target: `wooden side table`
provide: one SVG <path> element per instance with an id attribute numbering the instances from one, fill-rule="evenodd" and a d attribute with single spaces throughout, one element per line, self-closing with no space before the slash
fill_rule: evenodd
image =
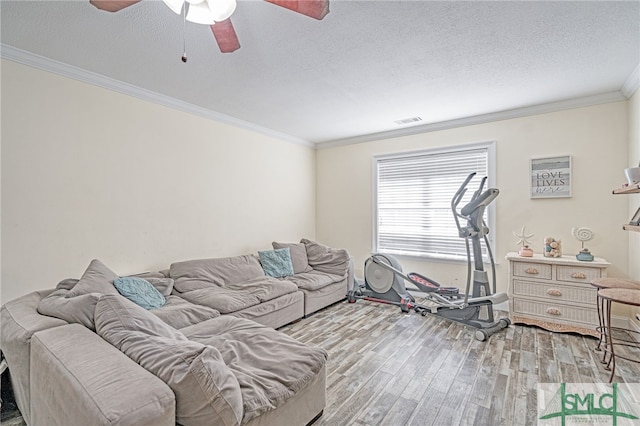
<path id="1" fill-rule="evenodd" d="M 603 363 L 607 364 L 606 369 L 611 371 L 609 382 L 611 383 L 615 374 L 616 358 L 617 357 L 634 362 L 640 362 L 640 359 L 631 358 L 620 354 L 616 355 L 615 350 L 615 346 L 625 346 L 635 348 L 640 348 L 640 343 L 633 336 L 640 336 L 638 332 L 632 330 L 611 326 L 611 306 L 612 302 L 633 306 L 640 306 L 640 289 L 634 288 L 600 288 L 597 293 L 600 322 L 601 342 L 600 346 L 604 350 Z M 614 338 L 612 331 L 627 333 L 631 337 L 625 338 L 618 336 Z M 607 353 L 609 357 L 608 363 L 606 360 Z"/>

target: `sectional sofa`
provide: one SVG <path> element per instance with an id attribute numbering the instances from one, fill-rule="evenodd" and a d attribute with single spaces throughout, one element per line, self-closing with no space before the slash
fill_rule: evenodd
<path id="1" fill-rule="evenodd" d="M 16 401 L 28 425 L 44 425 L 306 425 L 322 414 L 325 402 L 326 351 L 300 343 L 275 329 L 345 298 L 348 281 L 353 279 L 353 263 L 348 252 L 304 239 L 299 243 L 273 243 L 273 249 L 234 257 L 180 261 L 163 271 L 120 277 L 99 261 L 93 260 L 80 279 L 64 279 L 53 289 L 31 293 L 5 304 L 0 311 L 2 326 L 0 346 L 8 364 Z"/>

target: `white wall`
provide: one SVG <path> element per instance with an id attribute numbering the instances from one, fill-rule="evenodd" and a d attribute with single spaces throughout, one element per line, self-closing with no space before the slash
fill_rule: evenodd
<path id="1" fill-rule="evenodd" d="M 497 186 L 501 192 L 496 202 L 497 226 L 493 231 L 497 236 L 496 257 L 501 263 L 498 268 L 498 290 L 506 292 L 508 268 L 504 258 L 507 252 L 517 250 L 512 232 L 526 225 L 528 231 L 535 233 L 534 251 L 541 252 L 543 236 L 550 235 L 562 240 L 564 254 L 576 254 L 581 246 L 571 235 L 571 228 L 575 226 L 591 227 L 597 237 L 587 245 L 595 256 L 605 258 L 612 263 L 609 275 L 626 276 L 628 272 L 628 233 L 622 231 L 622 224 L 628 221 L 628 200 L 610 192 L 625 181 L 623 170 L 627 165 L 627 101 L 607 104 L 459 128 L 340 147 L 320 149 L 317 154 L 317 238 L 329 245 L 348 248 L 356 259 L 357 273 L 361 278 L 363 263 L 372 250 L 372 159 L 374 155 L 495 140 L 497 155 Z M 573 197 L 564 199 L 529 199 L 529 158 L 568 154 L 573 158 Z M 464 264 L 401 258 L 404 269 L 423 273 L 444 284 L 462 285 L 465 281 L 466 269 Z"/>
<path id="2" fill-rule="evenodd" d="M 7 301 L 36 289 L 51 288 L 62 278 L 80 276 L 92 258 L 99 258 L 118 274 L 167 268 L 171 262 L 193 258 L 230 256 L 270 248 L 271 240 L 296 241 L 302 237 L 315 238 L 315 150 L 167 108 L 8 61 L 2 60 L 2 300 Z"/>

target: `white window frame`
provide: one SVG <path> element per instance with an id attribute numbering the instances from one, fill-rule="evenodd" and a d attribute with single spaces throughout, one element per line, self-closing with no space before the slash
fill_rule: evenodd
<path id="1" fill-rule="evenodd" d="M 373 185 L 372 204 L 372 216 L 373 238 L 372 245 L 374 253 L 385 253 L 384 248 L 379 247 L 378 228 L 379 217 L 378 212 L 378 165 L 381 160 L 401 158 L 409 158 L 420 156 L 460 152 L 482 149 L 486 149 L 487 155 L 487 181 L 484 189 L 491 187 L 496 187 L 496 141 L 489 141 L 469 144 L 422 150 L 380 155 L 374 156 L 372 160 L 372 181 Z M 492 252 L 496 254 L 496 203 L 495 201 L 486 208 L 487 224 L 490 230 L 487 236 Z M 386 251 L 397 256 L 403 256 L 441 260 L 466 261 L 466 256 L 449 255 L 425 252 L 421 253 L 401 253 Z M 467 193 L 472 193 L 477 190 L 481 176 L 477 176 L 469 183 Z M 489 261 L 486 252 L 483 248 L 484 263 Z M 451 216 L 452 225 L 455 226 L 453 212 Z"/>

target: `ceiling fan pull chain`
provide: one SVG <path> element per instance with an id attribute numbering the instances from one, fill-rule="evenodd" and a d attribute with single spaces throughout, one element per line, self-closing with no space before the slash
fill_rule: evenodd
<path id="1" fill-rule="evenodd" d="M 183 53 L 181 59 L 183 63 L 187 63 L 186 46 L 186 13 L 187 5 L 185 1 L 185 4 L 182 10 L 183 12 Z"/>

